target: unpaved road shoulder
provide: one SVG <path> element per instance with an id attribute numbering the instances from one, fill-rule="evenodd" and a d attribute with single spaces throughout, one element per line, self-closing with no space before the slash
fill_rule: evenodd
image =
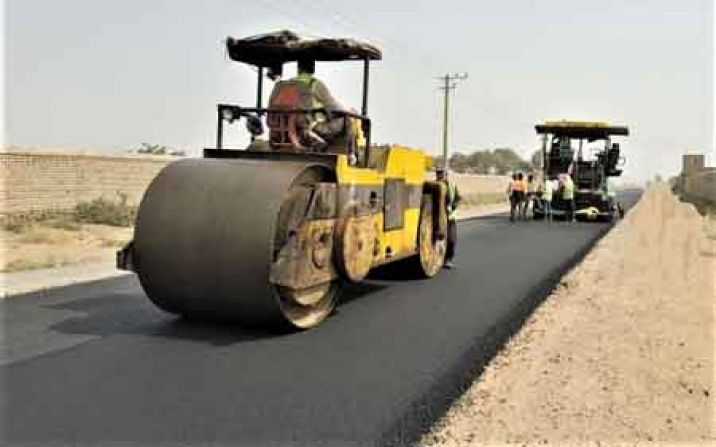
<path id="1" fill-rule="evenodd" d="M 714 439 L 714 276 L 716 272 L 716 240 L 705 236 L 704 221 L 690 205 L 679 203 L 664 185 L 656 185 L 647 191 L 641 201 L 613 231 L 603 239 L 581 264 L 564 277 L 555 291 L 533 315 L 524 327 L 489 365 L 481 376 L 422 440 L 424 445 L 459 445 L 512 442 L 541 443 L 547 441 L 564 443 L 657 441 L 664 442 L 703 442 Z"/>

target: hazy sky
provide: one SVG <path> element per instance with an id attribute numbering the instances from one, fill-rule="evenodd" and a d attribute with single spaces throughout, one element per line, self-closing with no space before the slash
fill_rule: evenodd
<path id="1" fill-rule="evenodd" d="M 117 150 L 135 147 L 144 142 L 165 144 L 197 153 L 215 141 L 215 102 L 254 103 L 255 74 L 250 69 L 227 59 L 222 42 L 227 35 L 238 37 L 287 27 L 309 35 L 343 35 L 367 38 L 383 47 L 384 60 L 373 65 L 370 106 L 377 142 L 393 142 L 418 146 L 435 153 L 440 152 L 441 100 L 435 77 L 445 72 L 468 71 L 469 79 L 459 85 L 453 101 L 452 148 L 460 151 L 510 146 L 527 155 L 538 146 L 533 126 L 538 120 L 560 118 L 598 119 L 631 126 L 632 136 L 622 143 L 630 176 L 643 179 L 659 172 L 667 175 L 678 170 L 684 150 L 707 152 L 714 165 L 714 8 L 711 0 L 493 0 L 437 1 L 337 0 L 121 0 L 5 0 L 6 144 L 47 147 Z M 360 107 L 360 64 L 354 63 L 319 65 L 317 72 L 344 104 Z M 228 141 L 238 141 L 238 126 Z"/>

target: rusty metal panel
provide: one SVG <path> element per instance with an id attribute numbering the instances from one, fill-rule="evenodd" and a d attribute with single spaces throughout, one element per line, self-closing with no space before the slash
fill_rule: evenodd
<path id="1" fill-rule="evenodd" d="M 384 186 L 384 230 L 387 231 L 403 228 L 404 224 L 404 214 L 407 204 L 407 199 L 405 179 L 386 179 Z"/>
<path id="2" fill-rule="evenodd" d="M 318 183 L 313 186 L 313 193 L 311 202 L 307 214 L 307 219 L 315 220 L 320 219 L 331 219 L 336 217 L 337 213 L 337 189 L 335 183 Z"/>

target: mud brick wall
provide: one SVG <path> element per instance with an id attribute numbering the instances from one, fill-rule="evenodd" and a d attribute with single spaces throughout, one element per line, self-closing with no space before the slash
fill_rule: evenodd
<path id="1" fill-rule="evenodd" d="M 455 183 L 460 192 L 463 196 L 472 194 L 495 193 L 505 193 L 505 200 L 507 200 L 507 196 L 506 192 L 510 178 L 509 176 L 487 175 L 450 173 L 450 177 Z"/>
<path id="2" fill-rule="evenodd" d="M 149 183 L 164 166 L 173 159 L 168 157 L 110 156 L 42 153 L 0 152 L 1 183 L 0 212 L 3 215 L 35 211 L 58 210 L 70 210 L 79 202 L 92 200 L 101 197 L 118 201 L 120 194 L 125 194 L 129 203 L 137 204 Z"/>
<path id="3" fill-rule="evenodd" d="M 117 201 L 121 194 L 126 194 L 129 204 L 138 204 L 146 188 L 157 173 L 168 163 L 177 158 L 171 157 L 86 155 L 24 152 L 0 152 L 1 182 L 0 215 L 52 210 L 72 210 L 78 202 L 88 201 L 101 197 Z M 450 176 L 455 182 L 463 195 L 504 192 L 509 178 L 502 176 L 454 174 Z"/>

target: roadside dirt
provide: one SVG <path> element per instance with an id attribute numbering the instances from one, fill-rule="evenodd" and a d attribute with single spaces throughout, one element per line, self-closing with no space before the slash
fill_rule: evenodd
<path id="1" fill-rule="evenodd" d="M 664 184 L 653 185 L 626 218 L 595 247 L 582 263 L 563 278 L 558 287 L 436 426 L 420 440 L 423 445 L 472 445 L 514 442 L 527 444 L 560 443 L 568 444 L 641 442 L 682 443 L 691 444 L 713 442 L 716 431 L 714 416 L 714 315 L 716 263 L 716 237 L 713 220 L 700 217 L 692 206 L 678 202 Z"/>
<path id="2" fill-rule="evenodd" d="M 90 264 L 114 259 L 116 250 L 131 239 L 132 228 L 89 224 L 78 224 L 72 228 L 59 228 L 38 224 L 19 232 L 0 230 L 0 272 L 7 272 L 51 268 L 79 264 Z"/>

